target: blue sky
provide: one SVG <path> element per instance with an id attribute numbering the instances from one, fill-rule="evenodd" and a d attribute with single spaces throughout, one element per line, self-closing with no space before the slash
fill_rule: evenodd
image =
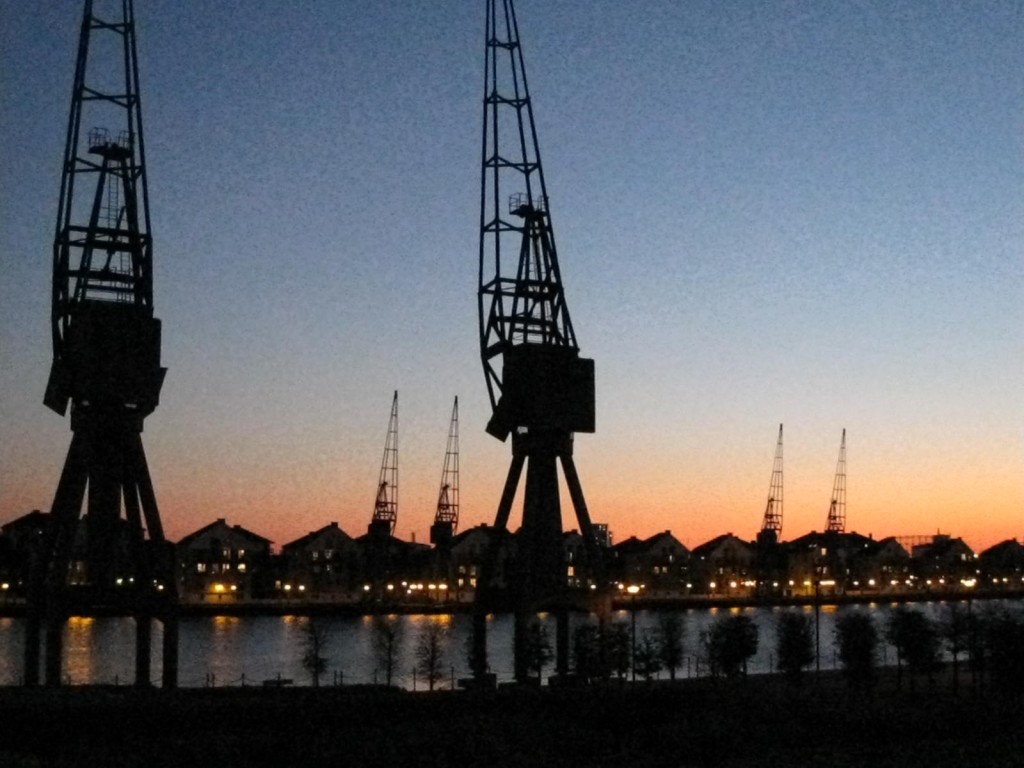
<path id="1" fill-rule="evenodd" d="M 1024 10 L 1021 3 L 587 2 L 521 0 L 516 4 L 569 307 L 583 354 L 597 361 L 598 432 L 576 440 L 577 462 L 593 518 L 609 522 L 618 539 L 670 528 L 690 547 L 726 529 L 749 538 L 760 525 L 779 422 L 786 424 L 786 539 L 824 525 L 841 429 L 848 429 L 848 527 L 876 535 L 951 532 L 980 547 L 1019 533 L 1024 515 L 1024 162 Z M 144 437 L 168 534 L 177 536 L 222 515 L 283 543 L 334 519 L 355 535 L 369 522 L 393 389 L 400 397 L 400 536 L 426 538 L 440 478 L 451 398 L 461 396 L 463 527 L 492 520 L 510 450 L 482 432 L 489 413 L 477 347 L 476 289 L 484 2 L 137 2 L 136 6 L 156 262 L 155 304 L 164 325 L 165 388 Z M 70 436 L 68 424 L 40 405 L 49 364 L 50 255 L 80 4 L 0 2 L 0 520 L 49 505 Z"/>

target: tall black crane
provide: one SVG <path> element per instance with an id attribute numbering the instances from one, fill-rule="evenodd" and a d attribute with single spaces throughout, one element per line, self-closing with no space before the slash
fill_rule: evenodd
<path id="1" fill-rule="evenodd" d="M 165 539 L 141 438 L 144 419 L 156 408 L 166 369 L 161 366 L 161 322 L 154 316 L 152 243 L 132 0 L 113 2 L 103 18 L 94 13 L 92 0 L 85 0 L 65 148 L 53 257 L 52 330 L 53 360 L 44 398 L 45 406 L 64 416 L 70 403 L 73 436 L 53 502 L 48 530 L 32 574 L 25 649 L 25 682 L 38 684 L 41 626 L 46 627 L 45 683 L 57 686 L 61 680 L 63 626 L 70 611 L 113 610 L 133 615 L 136 623 L 136 685 L 149 685 L 152 618 L 163 620 L 163 685 L 175 686 L 177 674 L 176 585 L 172 549 Z"/>
<path id="2" fill-rule="evenodd" d="M 557 466 L 560 462 L 572 502 L 593 565 L 599 561 L 599 552 L 573 458 L 573 433 L 595 431 L 594 361 L 581 357 L 565 298 L 515 12 L 511 0 L 487 0 L 479 265 L 480 353 L 493 412 L 486 431 L 504 442 L 511 435 L 512 459 L 496 515 L 494 543 L 504 534 L 522 471 L 526 470 L 522 525 L 516 547 L 518 567 L 512 579 L 516 613 L 516 676 L 524 676 L 523 619 L 547 602 L 560 599 L 566 584 Z M 486 657 L 483 617 L 489 585 L 486 577 L 478 590 L 474 664 L 480 671 Z M 557 663 L 560 674 L 567 671 L 567 627 L 559 627 Z"/>
<path id="3" fill-rule="evenodd" d="M 437 504 L 433 523 L 430 529 L 430 542 L 435 546 L 434 553 L 433 575 L 442 580 L 447 581 L 451 562 L 451 551 L 458 525 L 459 515 L 459 431 L 458 398 L 456 395 L 452 408 Z"/>
<path id="4" fill-rule="evenodd" d="M 783 425 L 780 423 L 768 496 L 761 527 L 757 537 L 757 559 L 756 563 L 758 590 L 763 597 L 776 589 L 785 571 L 785 558 L 779 545 L 783 524 Z"/>
<path id="5" fill-rule="evenodd" d="M 763 540 L 777 542 L 781 534 L 783 522 L 783 425 L 780 423 L 768 498 L 763 518 L 759 541 Z"/>
<path id="6" fill-rule="evenodd" d="M 377 490 L 371 521 L 368 527 L 368 534 L 379 539 L 386 539 L 393 536 L 397 521 L 398 503 L 398 390 L 394 391 Z"/>
<path id="7" fill-rule="evenodd" d="M 833 533 L 844 534 L 846 529 L 846 432 L 845 427 L 842 432 L 839 452 L 834 480 L 833 490 L 828 513 L 826 528 L 826 533 Z"/>
<path id="8" fill-rule="evenodd" d="M 430 530 L 431 543 L 440 549 L 447 549 L 457 529 L 459 513 L 459 437 L 458 396 L 454 400 L 450 421 L 439 493 L 434 522 Z"/>

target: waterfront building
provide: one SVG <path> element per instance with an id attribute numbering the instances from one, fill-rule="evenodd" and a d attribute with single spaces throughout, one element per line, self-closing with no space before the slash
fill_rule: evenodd
<path id="1" fill-rule="evenodd" d="M 481 524 L 457 534 L 452 542 L 448 585 L 450 590 L 454 590 L 453 599 L 470 603 L 474 597 L 483 564 L 489 554 L 495 530 L 492 526 Z M 508 586 L 508 578 L 516 552 L 515 537 L 507 531 L 503 530 L 498 534 L 501 538 L 491 576 L 491 583 L 496 590 L 505 590 Z"/>
<path id="2" fill-rule="evenodd" d="M 347 600 L 361 588 L 360 557 L 359 547 L 354 539 L 338 526 L 338 522 L 333 522 L 282 546 L 280 561 L 280 578 L 275 579 L 275 589 L 291 597 L 305 596 L 311 598 Z"/>
<path id="3" fill-rule="evenodd" d="M 968 545 L 959 537 L 954 538 L 946 534 L 935 534 L 929 542 L 917 544 L 911 550 L 912 571 L 916 579 L 936 581 L 941 580 L 946 583 L 956 584 L 965 579 L 975 579 L 979 574 L 978 557 Z"/>
<path id="4" fill-rule="evenodd" d="M 176 545 L 180 579 L 180 593 L 183 599 L 211 602 L 233 602 L 244 599 L 267 597 L 273 578 L 270 540 L 238 525 L 230 526 L 223 517 L 182 538 Z"/>
<path id="5" fill-rule="evenodd" d="M 0 599 L 9 599 L 15 597 L 24 597 L 28 582 L 30 565 L 33 552 L 37 552 L 42 545 L 42 540 L 49 523 L 50 515 L 36 509 L 7 523 L 0 527 Z"/>
<path id="6" fill-rule="evenodd" d="M 690 553 L 690 577 L 694 592 L 716 596 L 740 597 L 753 594 L 756 587 L 755 575 L 757 560 L 757 552 L 755 543 L 742 540 L 730 532 L 716 537 L 694 548 Z"/>
<path id="7" fill-rule="evenodd" d="M 1015 539 L 1007 539 L 979 553 L 978 562 L 981 578 L 981 582 L 986 588 L 1019 589 L 1024 585 L 1024 546 Z"/>
<path id="8" fill-rule="evenodd" d="M 648 597 L 655 597 L 660 590 L 677 594 L 687 588 L 691 552 L 668 529 L 642 540 L 633 536 L 610 548 L 610 570 L 612 578 L 622 584 L 644 585 L 645 593 Z"/>

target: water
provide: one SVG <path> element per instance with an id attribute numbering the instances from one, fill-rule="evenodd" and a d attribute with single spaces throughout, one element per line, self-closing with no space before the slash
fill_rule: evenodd
<path id="1" fill-rule="evenodd" d="M 182 687 L 260 685 L 266 680 L 287 679 L 298 685 L 311 685 L 310 674 L 301 666 L 308 618 L 296 616 L 234 617 L 185 617 L 180 624 L 179 683 Z M 134 678 L 134 621 L 123 617 L 93 618 L 75 617 L 68 622 L 65 632 L 64 676 L 68 684 L 130 684 Z M 376 667 L 372 645 L 372 619 L 368 617 L 318 618 L 327 628 L 329 640 L 321 655 L 328 659 L 327 670 L 321 677 L 321 685 L 385 683 L 383 671 Z M 393 616 L 402 636 L 392 683 L 410 689 L 427 687 L 414 671 L 416 641 L 428 623 L 441 623 L 445 629 L 444 688 L 468 674 L 467 647 L 471 632 L 471 616 L 462 614 L 449 616 L 421 615 Z M 694 608 L 680 611 L 685 625 L 685 659 L 678 677 L 706 675 L 706 664 L 700 657 L 700 636 L 723 613 L 744 613 L 759 627 L 758 653 L 747 664 L 750 674 L 775 671 L 775 624 L 778 613 L 788 610 L 800 611 L 815 619 L 812 606 L 800 608 L 765 607 L 720 609 Z M 838 668 L 833 641 L 836 618 L 844 611 L 871 612 L 881 630 L 893 604 L 869 604 L 838 607 L 822 605 L 819 617 L 820 669 Z M 0 617 L 0 685 L 17 685 L 22 680 L 23 619 Z M 512 638 L 513 620 L 509 614 L 489 618 L 488 645 L 490 666 L 500 682 L 513 679 Z M 636 612 L 637 638 L 656 628 L 660 612 L 641 610 Z M 155 622 L 153 636 L 153 683 L 160 681 L 161 626 Z M 914 605 L 933 619 L 943 618 L 949 602 L 927 602 Z M 974 604 L 974 610 L 985 611 L 997 606 L 1021 608 L 1018 601 L 992 601 Z M 896 663 L 894 651 L 882 642 L 879 661 L 884 664 Z M 621 609 L 611 618 L 630 627 L 632 613 Z M 553 644 L 555 635 L 554 617 L 541 615 Z M 597 619 L 579 613 L 571 617 L 572 626 Z M 554 672 L 550 664 L 544 676 Z"/>

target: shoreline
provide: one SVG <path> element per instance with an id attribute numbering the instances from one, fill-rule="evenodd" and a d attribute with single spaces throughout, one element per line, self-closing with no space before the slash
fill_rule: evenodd
<path id="1" fill-rule="evenodd" d="M 613 610 L 671 611 L 698 608 L 817 607 L 826 609 L 855 604 L 893 604 L 935 602 L 984 602 L 1003 599 L 1012 600 L 1024 598 L 1024 589 L 997 589 L 951 592 L 898 592 L 866 593 L 820 596 L 817 600 L 812 596 L 798 596 L 767 598 L 689 595 L 665 595 L 630 598 L 613 597 L 610 603 Z M 323 599 L 301 600 L 253 599 L 232 601 L 185 601 L 178 604 L 177 612 L 180 617 L 205 616 L 361 616 L 383 614 L 468 614 L 474 610 L 473 602 L 394 602 L 344 601 Z M 69 615 L 101 617 L 133 615 L 119 606 L 95 606 L 82 610 L 77 606 Z M 0 602 L 0 618 L 20 618 L 27 614 L 28 608 L 25 600 L 7 599 Z M 500 605 L 488 613 L 512 613 L 511 605 Z"/>

